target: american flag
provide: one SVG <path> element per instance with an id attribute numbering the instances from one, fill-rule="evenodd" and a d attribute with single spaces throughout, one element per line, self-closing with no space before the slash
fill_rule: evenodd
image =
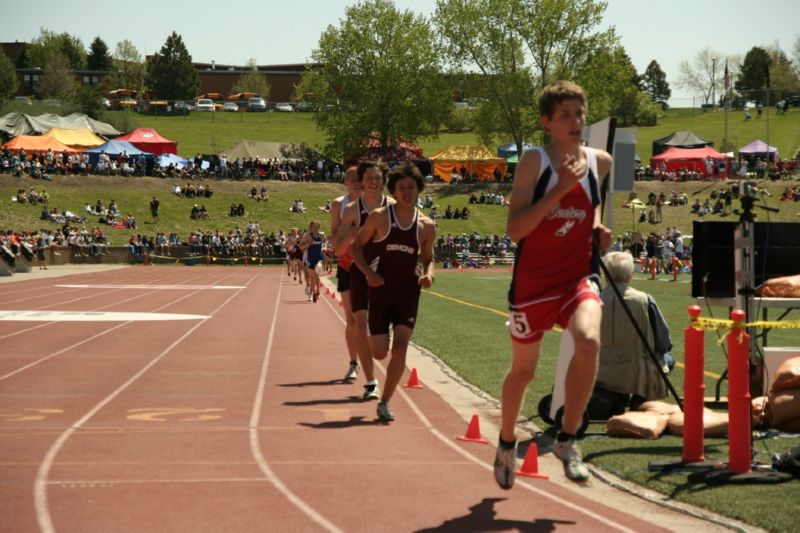
<path id="1" fill-rule="evenodd" d="M 729 90 L 731 87 L 731 80 L 727 58 L 726 60 L 724 74 L 724 85 L 726 90 Z"/>

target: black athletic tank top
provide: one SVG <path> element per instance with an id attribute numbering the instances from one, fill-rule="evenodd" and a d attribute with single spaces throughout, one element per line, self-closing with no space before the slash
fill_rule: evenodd
<path id="1" fill-rule="evenodd" d="M 419 247 L 418 230 L 419 211 L 415 210 L 414 218 L 409 226 L 404 228 L 400 225 L 395 213 L 394 204 L 387 208 L 390 226 L 388 233 L 382 239 L 371 242 L 377 247 L 377 256 L 370 261 L 371 268 L 382 276 L 385 281 L 384 288 L 388 291 L 399 291 L 419 290 L 418 282 L 420 271 L 418 264 Z"/>

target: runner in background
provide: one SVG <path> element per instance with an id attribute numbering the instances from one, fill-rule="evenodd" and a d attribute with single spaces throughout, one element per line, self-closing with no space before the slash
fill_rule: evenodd
<path id="1" fill-rule="evenodd" d="M 346 320 L 345 331 L 345 337 L 349 359 L 348 369 L 344 379 L 351 380 L 357 378 L 359 358 L 356 325 L 351 305 L 350 290 L 350 275 L 349 270 L 352 263 L 352 259 L 348 252 L 337 253 L 337 291 L 340 295 Z M 335 199 L 331 204 L 331 232 L 334 248 L 343 248 L 336 245 L 338 234 L 346 208 L 353 203 L 358 201 L 361 196 L 361 185 L 356 167 L 351 167 L 345 172 L 343 182 L 347 189 L 347 193 Z M 365 353 L 370 366 L 372 362 L 369 353 Z M 349 237 L 349 230 L 342 235 Z"/>
<path id="2" fill-rule="evenodd" d="M 370 352 L 375 359 L 384 359 L 390 349 L 389 331 L 392 330 L 391 358 L 388 364 L 384 390 L 377 408 L 378 419 L 383 423 L 395 420 L 388 404 L 405 370 L 406 352 L 415 326 L 421 289 L 430 287 L 434 279 L 434 254 L 435 225 L 432 220 L 420 213 L 416 206 L 418 197 L 425 185 L 423 176 L 414 164 L 406 162 L 389 171 L 388 188 L 396 203 L 374 210 L 367 218 L 357 235 L 352 247 L 353 262 L 365 276 L 369 285 L 368 300 L 369 342 Z"/>
<path id="3" fill-rule="evenodd" d="M 309 295 L 309 299 L 315 303 L 319 300 L 320 282 L 319 274 L 322 269 L 323 263 L 323 247 L 325 240 L 325 235 L 319 231 L 321 221 L 315 220 L 309 224 L 309 230 L 303 235 L 302 245 L 305 249 L 305 261 L 307 285 Z"/>
<path id="4" fill-rule="evenodd" d="M 359 229 L 372 211 L 387 204 L 390 200 L 383 195 L 387 168 L 384 163 L 370 162 L 362 162 L 357 168 L 357 176 L 361 186 L 362 196 L 345 209 L 336 239 L 337 251 L 339 255 L 350 255 L 351 245 Z M 374 375 L 374 366 L 368 340 L 368 287 L 365 275 L 352 263 L 349 270 L 350 286 L 350 304 L 354 318 L 355 330 L 356 350 L 363 369 L 366 381 L 364 399 L 378 399 L 380 394 L 377 381 Z"/>

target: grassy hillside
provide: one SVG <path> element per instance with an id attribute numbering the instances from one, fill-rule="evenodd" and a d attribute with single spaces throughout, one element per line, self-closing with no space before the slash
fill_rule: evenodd
<path id="1" fill-rule="evenodd" d="M 181 155 L 188 156 L 199 153 L 216 153 L 244 139 L 278 142 L 304 142 L 313 146 L 321 146 L 324 142 L 324 135 L 316 129 L 310 113 L 193 113 L 184 117 L 159 117 L 129 113 L 130 122 L 141 127 L 155 127 L 161 134 L 178 142 L 178 150 Z M 793 110 L 779 117 L 772 108 L 761 118 L 745 122 L 741 113 L 732 110 L 728 114 L 728 139 L 737 149 L 759 138 L 777 147 L 782 158 L 792 158 L 800 147 L 800 110 Z M 637 152 L 646 166 L 650 161 L 653 141 L 679 130 L 690 130 L 714 143 L 719 150 L 725 137 L 725 112 L 720 110 L 703 112 L 696 109 L 675 109 L 668 110 L 657 126 L 636 128 L 638 147 Z M 436 138 L 423 139 L 419 142 L 427 156 L 451 144 L 475 144 L 479 141 L 473 133 L 443 134 Z M 108 117 L 119 117 L 123 112 L 108 112 Z"/>
<path id="2" fill-rule="evenodd" d="M 57 177 L 50 183 L 27 178 L 19 179 L 0 174 L 0 229 L 34 229 L 44 227 L 58 228 L 56 224 L 39 221 L 40 206 L 21 205 L 10 200 L 18 188 L 34 186 L 38 190 L 45 188 L 50 196 L 50 206 L 79 213 L 87 202 L 93 205 L 100 199 L 105 206 L 114 198 L 124 214 L 133 213 L 140 224 L 139 232 L 149 234 L 175 231 L 183 237 L 195 229 L 228 231 L 238 225 L 242 227 L 250 220 L 259 221 L 262 230 L 275 231 L 280 228 L 305 227 L 315 218 L 320 219 L 325 230 L 329 224 L 329 215 L 318 210 L 329 200 L 344 193 L 344 187 L 338 184 L 322 183 L 255 182 L 213 181 L 209 182 L 216 192 L 212 199 L 182 199 L 168 192 L 172 181 L 157 178 L 81 177 Z M 613 226 L 617 234 L 634 228 L 645 233 L 652 231 L 662 232 L 675 225 L 685 234 L 692 234 L 692 217 L 688 206 L 664 207 L 662 224 L 639 224 L 634 217 L 640 213 L 621 207 L 628 194 L 618 193 L 614 199 Z M 507 213 L 506 207 L 491 205 L 471 205 L 472 217 L 468 220 L 451 220 L 437 219 L 440 234 L 477 232 L 483 234 L 504 233 Z M 454 208 L 468 206 L 469 193 L 494 190 L 508 195 L 511 185 L 486 184 L 454 187 L 443 184 L 434 184 L 429 189 L 442 212 L 449 204 Z M 645 198 L 650 191 L 670 193 L 672 189 L 686 190 L 692 198 L 706 199 L 712 190 L 709 182 L 679 183 L 637 182 L 639 197 Z M 764 187 L 775 196 L 767 197 L 769 204 L 781 208 L 781 213 L 769 215 L 773 222 L 800 221 L 800 202 L 777 202 L 778 197 L 786 183 L 764 183 Z M 211 215 L 211 221 L 196 221 L 188 218 L 193 203 L 205 204 Z M 246 197 L 253 185 L 260 187 L 265 184 L 271 195 L 269 202 L 257 202 Z M 161 203 L 160 221 L 158 226 L 150 224 L 149 203 L 152 196 L 157 196 Z M 230 218 L 228 214 L 231 203 L 246 205 L 247 214 L 243 219 Z M 302 215 L 289 212 L 290 205 L 295 198 L 302 198 L 309 211 Z M 120 244 L 129 237 L 129 232 L 111 229 L 109 233 L 114 244 Z M 737 220 L 735 215 L 723 216 L 706 216 L 703 220 Z M 98 217 L 89 216 L 88 226 L 96 225 Z M 767 214 L 759 211 L 757 220 L 767 220 Z"/>

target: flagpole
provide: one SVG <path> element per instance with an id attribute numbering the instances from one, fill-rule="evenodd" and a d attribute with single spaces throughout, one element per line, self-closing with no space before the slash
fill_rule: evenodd
<path id="1" fill-rule="evenodd" d="M 724 126 L 724 141 L 727 149 L 728 140 L 727 138 L 728 132 L 728 113 L 730 106 L 730 76 L 728 68 L 728 61 L 726 58 L 725 71 L 724 81 L 725 87 L 725 103 Z"/>

